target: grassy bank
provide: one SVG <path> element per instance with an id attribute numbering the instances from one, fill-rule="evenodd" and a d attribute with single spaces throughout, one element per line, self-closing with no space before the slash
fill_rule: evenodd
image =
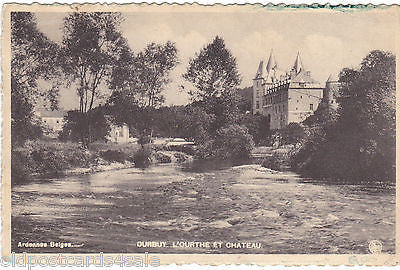
<path id="1" fill-rule="evenodd" d="M 87 149 L 78 143 L 49 140 L 36 140 L 34 141 L 27 141 L 22 147 L 16 147 L 12 149 L 12 184 L 17 184 L 31 181 L 34 179 L 46 177 L 58 177 L 66 174 L 87 173 L 110 169 L 134 167 L 145 167 L 151 164 L 156 163 L 184 162 L 191 157 L 187 154 L 171 150 L 161 145 L 146 145 L 143 149 L 140 145 L 132 143 L 121 144 L 103 143 L 93 143 Z"/>

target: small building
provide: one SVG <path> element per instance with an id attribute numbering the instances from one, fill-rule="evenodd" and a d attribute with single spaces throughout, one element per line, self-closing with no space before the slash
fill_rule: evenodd
<path id="1" fill-rule="evenodd" d="M 121 126 L 115 125 L 116 124 L 111 124 L 110 127 L 111 129 L 109 134 L 108 139 L 110 142 L 119 143 L 128 143 L 129 141 L 129 127 L 125 124 Z"/>
<path id="2" fill-rule="evenodd" d="M 36 114 L 41 121 L 44 127 L 46 127 L 45 132 L 44 130 L 45 135 L 52 137 L 57 137 L 58 133 L 63 130 L 65 112 L 63 111 L 56 111 L 40 110 L 36 112 Z"/>
<path id="3" fill-rule="evenodd" d="M 261 60 L 255 77 L 253 80 L 253 114 L 261 114 L 267 116 L 268 122 L 270 129 L 279 129 L 293 122 L 298 123 L 302 122 L 316 111 L 320 103 L 324 101 L 331 103 L 332 107 L 336 109 L 337 105 L 335 99 L 337 90 L 339 86 L 337 82 L 329 79 L 325 86 L 321 84 L 312 78 L 310 71 L 305 69 L 301 60 L 299 52 L 297 55 L 294 63 L 289 72 L 280 70 L 273 54 L 272 50 L 266 65 Z"/>

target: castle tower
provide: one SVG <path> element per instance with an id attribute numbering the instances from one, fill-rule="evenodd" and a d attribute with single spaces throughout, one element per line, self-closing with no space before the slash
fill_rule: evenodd
<path id="1" fill-rule="evenodd" d="M 260 61 L 255 77 L 253 80 L 253 106 L 252 108 L 253 114 L 261 113 L 262 109 L 262 102 L 263 90 L 264 76 L 264 72 L 265 66 L 264 61 Z"/>
<path id="2" fill-rule="evenodd" d="M 330 109 L 337 110 L 338 107 L 337 98 L 339 95 L 339 88 L 340 84 L 336 78 L 335 80 L 331 73 L 331 75 L 327 79 L 323 95 L 323 101 L 327 103 L 328 104 Z"/>

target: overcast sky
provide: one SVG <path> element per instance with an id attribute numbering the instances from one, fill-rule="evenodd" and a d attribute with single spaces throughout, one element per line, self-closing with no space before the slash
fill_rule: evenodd
<path id="1" fill-rule="evenodd" d="M 185 71 L 190 57 L 194 57 L 196 53 L 217 35 L 223 37 L 227 47 L 237 59 L 238 68 L 242 78 L 242 86 L 251 86 L 260 60 L 266 59 L 272 48 L 280 69 L 288 71 L 293 64 L 299 50 L 305 68 L 311 71 L 311 75 L 317 80 L 324 83 L 330 74 L 336 75 L 344 67 L 357 67 L 364 56 L 373 49 L 379 49 L 395 51 L 395 38 L 394 25 L 396 18 L 386 13 L 356 12 L 336 12 L 338 13 L 268 11 L 260 9 L 254 12 L 225 13 L 217 12 L 202 13 L 189 12 L 169 13 L 163 12 L 123 13 L 125 20 L 121 26 L 122 33 L 126 37 L 131 48 L 135 52 L 141 51 L 149 42 L 165 42 L 170 40 L 176 43 L 180 63 L 171 74 L 172 83 L 167 86 L 165 93 L 167 105 L 174 104 L 186 104 L 188 100 L 188 95 L 178 89 L 183 85 L 189 90 L 192 86 L 183 80 L 181 76 Z M 62 38 L 62 20 L 66 13 L 36 13 L 39 29 L 52 40 L 60 42 Z M 75 92 L 71 89 L 63 89 L 60 104 L 65 110 L 78 107 L 78 102 Z"/>

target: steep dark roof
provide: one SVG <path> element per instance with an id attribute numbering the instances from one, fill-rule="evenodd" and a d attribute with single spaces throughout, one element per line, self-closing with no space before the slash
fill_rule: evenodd
<path id="1" fill-rule="evenodd" d="M 309 83 L 317 83 L 319 82 L 315 80 L 311 77 L 310 72 L 304 71 L 300 71 L 301 72 L 291 80 L 291 82 L 300 83 L 304 83 L 302 82 Z"/>

